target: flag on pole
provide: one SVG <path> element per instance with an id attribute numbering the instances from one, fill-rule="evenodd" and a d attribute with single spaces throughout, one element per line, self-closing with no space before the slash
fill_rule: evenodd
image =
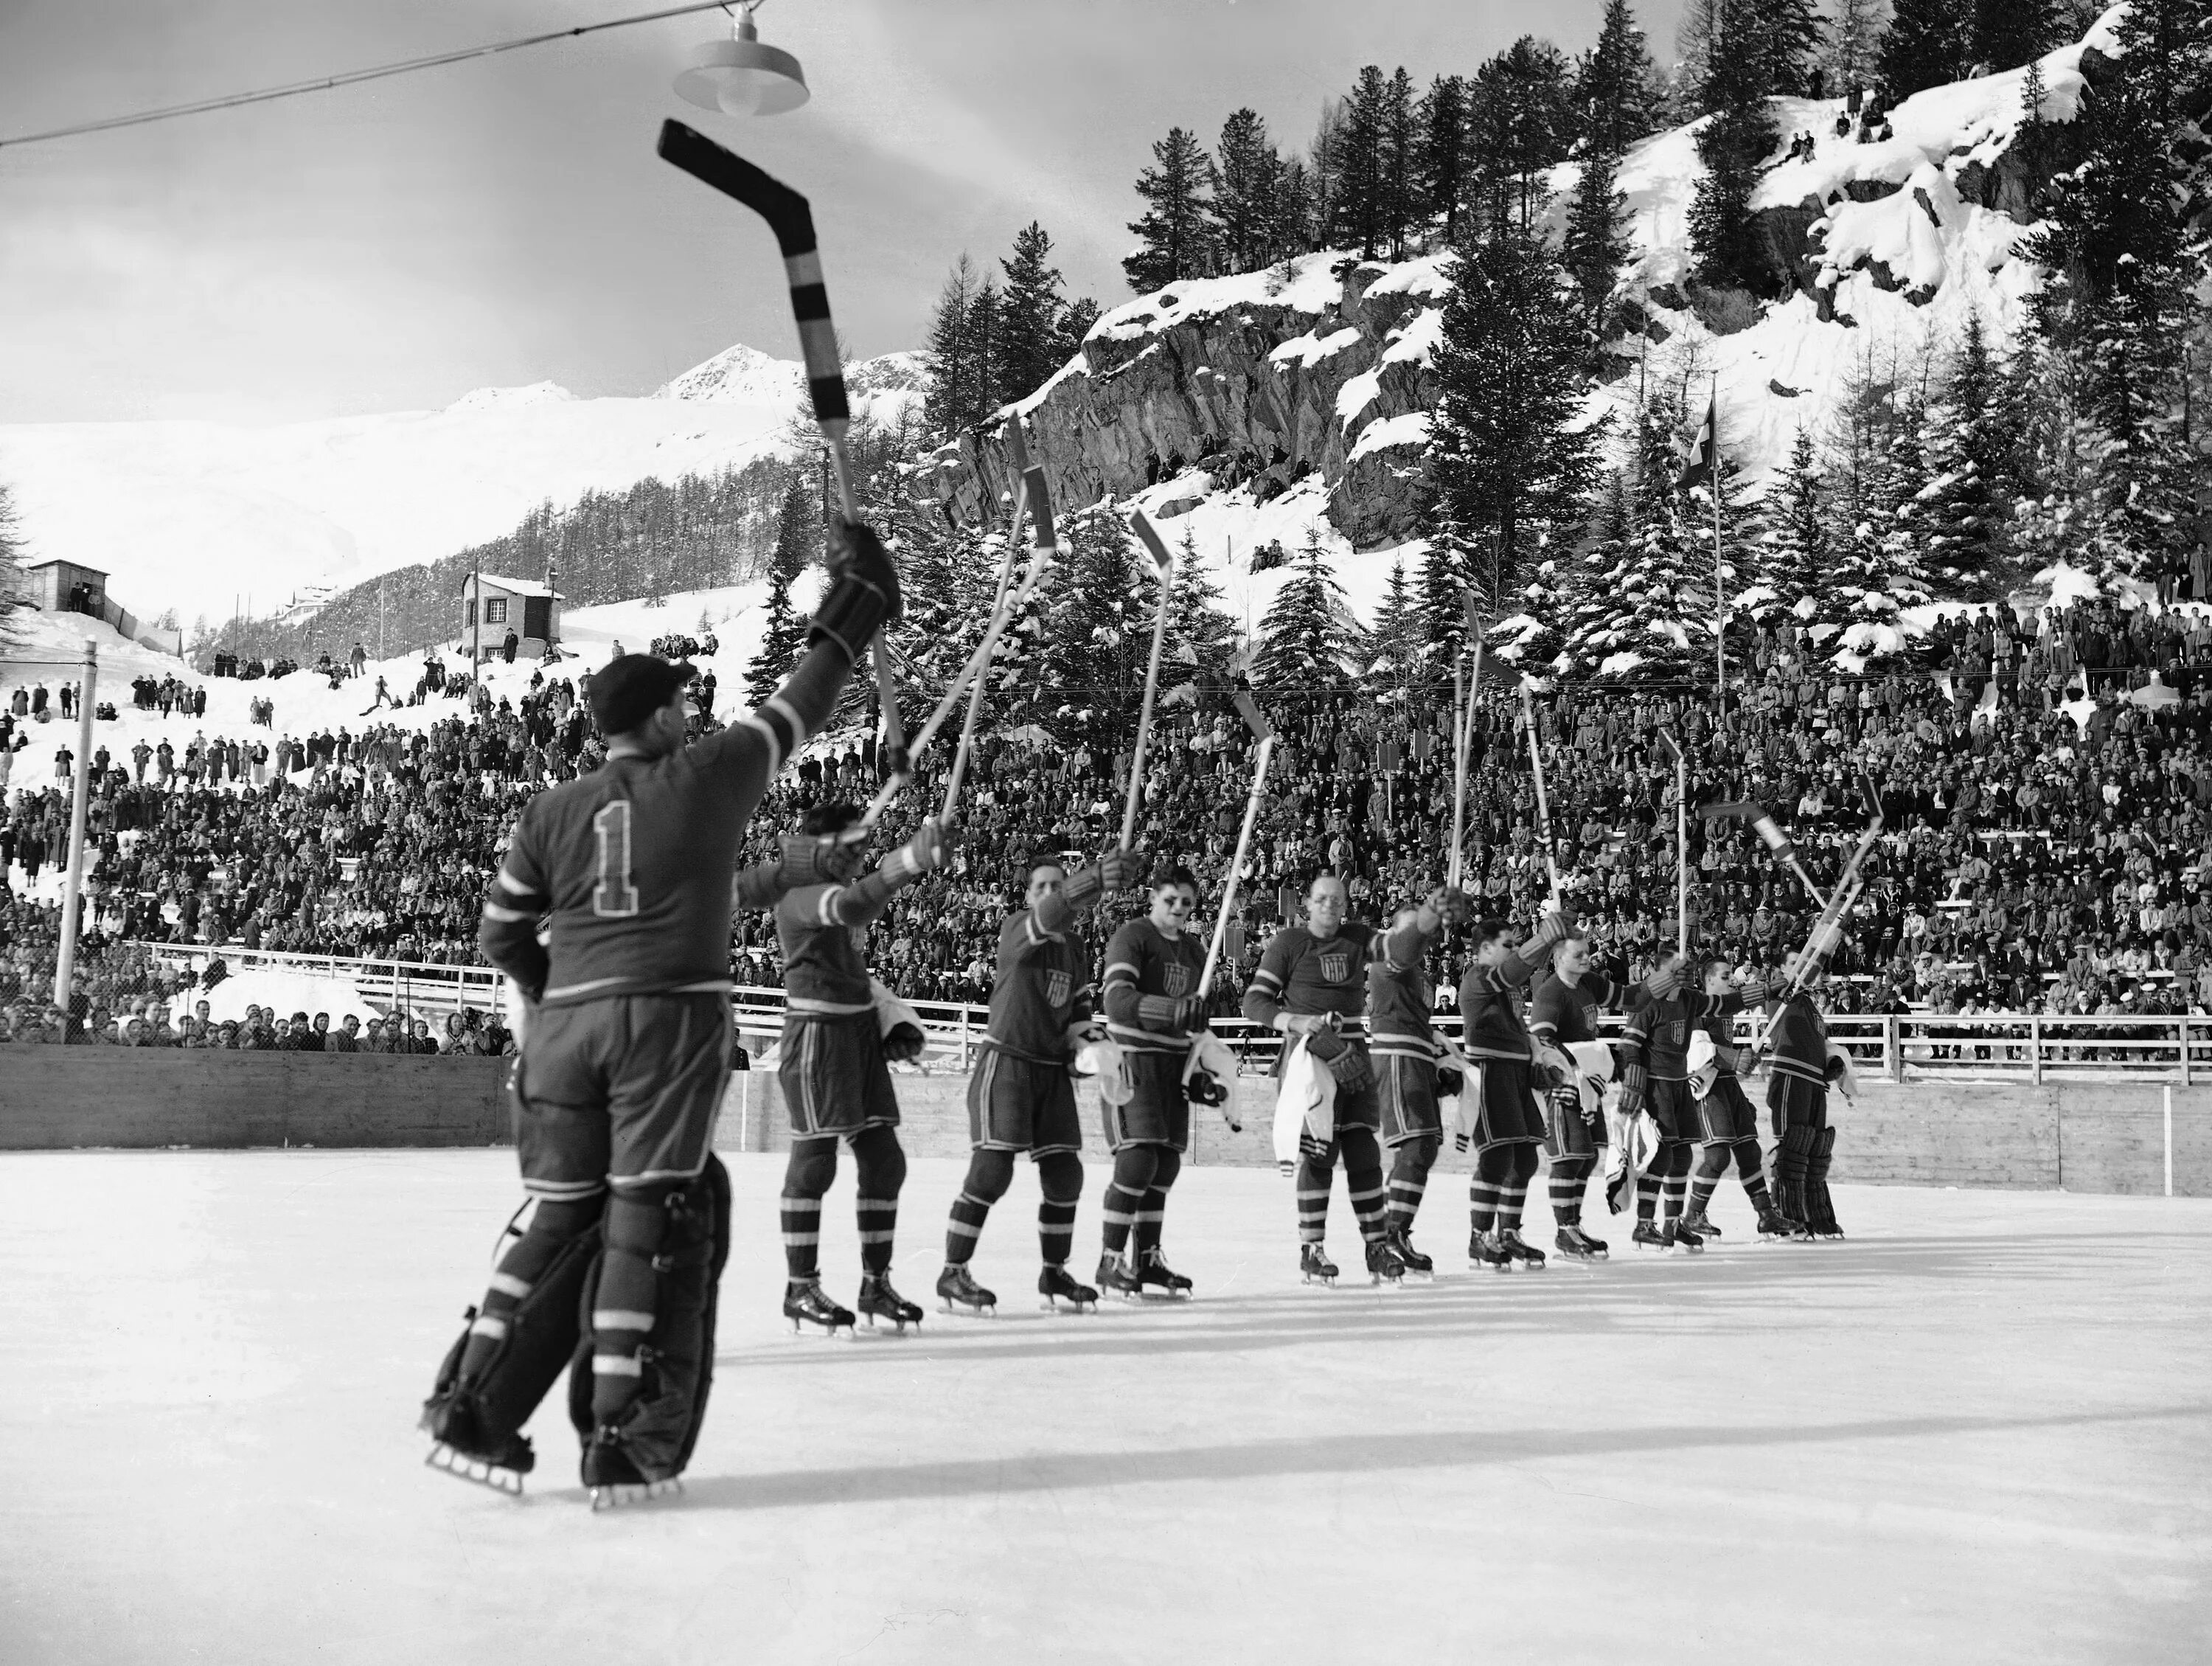
<path id="1" fill-rule="evenodd" d="M 1678 489 L 1684 491 L 1713 481 L 1717 462 L 1717 398 L 1716 387 L 1709 399 L 1709 404 L 1678 484 Z"/>

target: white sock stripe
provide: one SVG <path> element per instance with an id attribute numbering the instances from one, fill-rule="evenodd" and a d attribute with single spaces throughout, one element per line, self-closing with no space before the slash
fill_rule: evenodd
<path id="1" fill-rule="evenodd" d="M 898 1199 L 878 1199 L 863 1196 L 855 1198 L 855 1207 L 857 1211 L 895 1211 L 898 1206 Z"/>
<path id="2" fill-rule="evenodd" d="M 1355 1205 L 1385 1195 L 1385 1189 L 1378 1187 L 1368 1190 L 1350 1192 L 1349 1198 Z"/>
<path id="3" fill-rule="evenodd" d="M 956 1218 L 948 1221 L 948 1231 L 950 1234 L 972 1238 L 979 1238 L 981 1228 L 979 1225 L 959 1220 Z"/>
<path id="4" fill-rule="evenodd" d="M 629 1329 L 649 1332 L 654 1325 L 656 1316 L 651 1312 L 633 1310 L 595 1309 L 592 1311 L 592 1328 L 595 1332 L 610 1330 Z"/>
<path id="5" fill-rule="evenodd" d="M 1103 1220 L 1109 1225 L 1127 1226 L 1132 1224 L 1134 1217 L 1130 1213 L 1109 1208 L 1103 1211 Z"/>
<path id="6" fill-rule="evenodd" d="M 893 1230 L 863 1231 L 857 1234 L 859 1243 L 863 1244 L 890 1243 L 893 1242 L 896 1235 Z"/>
<path id="7" fill-rule="evenodd" d="M 483 1335 L 495 1339 L 501 1339 L 507 1335 L 508 1328 L 506 1320 L 492 1316 L 481 1316 L 472 1322 L 470 1327 L 471 1334 Z"/>
<path id="8" fill-rule="evenodd" d="M 635 1358 L 625 1355 L 595 1353 L 592 1357 L 592 1369 L 595 1375 L 603 1376 L 641 1377 L 642 1363 Z"/>
<path id="9" fill-rule="evenodd" d="M 1140 1212 L 1135 1218 L 1139 1223 L 1159 1223 L 1164 1220 L 1164 1212 Z"/>
<path id="10" fill-rule="evenodd" d="M 787 1247 L 811 1247 L 818 1244 L 820 1235 L 817 1232 L 797 1233 L 787 1232 L 782 1235 L 782 1242 Z"/>
<path id="11" fill-rule="evenodd" d="M 490 1277 L 489 1288 L 492 1291 L 520 1300 L 529 1294 L 532 1287 L 532 1282 L 502 1272 L 495 1272 Z"/>

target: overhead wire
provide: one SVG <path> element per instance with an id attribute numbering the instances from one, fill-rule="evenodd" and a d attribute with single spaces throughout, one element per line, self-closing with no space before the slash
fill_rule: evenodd
<path id="1" fill-rule="evenodd" d="M 37 143 L 273 101 L 291 97 L 353 86 L 561 40 L 712 10 L 729 11 L 729 0 L 696 0 L 688 3 L 644 14 L 617 18 L 259 89 L 169 106 L 0 138 L 0 149 Z"/>

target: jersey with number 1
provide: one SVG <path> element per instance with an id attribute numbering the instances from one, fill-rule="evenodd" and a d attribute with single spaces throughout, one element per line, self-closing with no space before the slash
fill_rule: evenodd
<path id="1" fill-rule="evenodd" d="M 531 800 L 518 819 L 487 914 L 550 913 L 551 926 L 544 1001 L 558 1005 L 628 994 L 728 990 L 732 879 L 743 831 L 779 761 L 791 723 L 777 712 L 766 722 L 757 715 L 662 757 L 620 757 Z"/>

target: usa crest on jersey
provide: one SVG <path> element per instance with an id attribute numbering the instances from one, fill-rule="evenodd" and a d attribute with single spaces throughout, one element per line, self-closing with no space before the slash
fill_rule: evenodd
<path id="1" fill-rule="evenodd" d="M 1181 963 L 1172 963 L 1162 967 L 1162 976 L 1165 994 L 1170 997 L 1180 998 L 1188 992 L 1192 979 L 1191 969 Z"/>
<path id="2" fill-rule="evenodd" d="M 1323 952 L 1318 958 L 1322 976 L 1326 982 L 1334 984 L 1345 982 L 1350 975 L 1352 957 L 1348 952 Z"/>
<path id="3" fill-rule="evenodd" d="M 1069 972 L 1061 969 L 1052 969 L 1047 973 L 1046 994 L 1048 1005 L 1056 1009 L 1066 1006 L 1069 1002 L 1073 992 L 1072 977 Z"/>

